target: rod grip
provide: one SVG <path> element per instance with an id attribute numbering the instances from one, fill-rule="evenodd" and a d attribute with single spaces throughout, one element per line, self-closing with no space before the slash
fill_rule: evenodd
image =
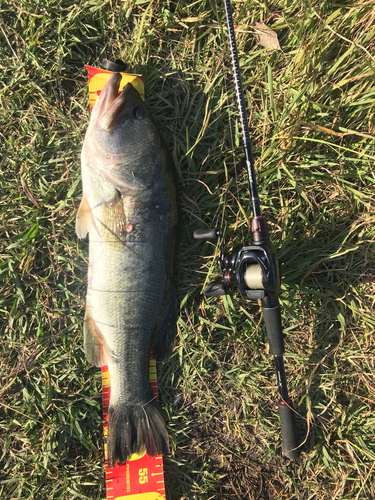
<path id="1" fill-rule="evenodd" d="M 279 302 L 277 297 L 266 296 L 262 300 L 262 310 L 266 328 L 270 351 L 271 354 L 275 356 L 281 356 L 284 352 L 284 344 L 282 328 L 281 321 L 281 314 Z"/>
<path id="2" fill-rule="evenodd" d="M 278 403 L 280 422 L 281 420 L 282 445 L 283 455 L 290 459 L 297 459 L 300 455 L 300 451 L 298 447 L 298 442 L 296 430 L 295 418 L 295 414 L 291 406 L 291 402 L 288 402 L 288 405 L 281 401 Z"/>

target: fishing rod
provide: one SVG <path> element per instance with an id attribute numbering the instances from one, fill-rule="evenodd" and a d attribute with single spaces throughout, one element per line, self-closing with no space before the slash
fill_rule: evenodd
<path id="1" fill-rule="evenodd" d="M 258 195 L 245 106 L 231 7 L 229 0 L 224 0 L 225 10 L 237 100 L 239 112 L 253 213 L 251 220 L 252 245 L 235 248 L 231 253 L 227 255 L 221 232 L 217 228 L 211 229 L 199 229 L 194 232 L 194 238 L 198 240 L 219 240 L 220 248 L 217 260 L 222 276 L 222 283 L 209 283 L 204 290 L 205 297 L 209 297 L 225 295 L 231 292 L 239 291 L 244 299 L 251 301 L 260 300 L 268 339 L 270 353 L 274 358 L 279 391 L 281 397 L 278 403 L 279 416 L 281 423 L 282 445 L 283 454 L 290 459 L 297 459 L 300 454 L 296 430 L 294 411 L 288 393 L 283 359 L 284 345 L 279 299 L 281 280 L 277 257 L 270 247 L 267 226 L 265 217 L 261 215 L 260 204 Z"/>

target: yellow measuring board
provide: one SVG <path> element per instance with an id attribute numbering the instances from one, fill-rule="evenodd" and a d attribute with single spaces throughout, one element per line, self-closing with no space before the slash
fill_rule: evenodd
<path id="1" fill-rule="evenodd" d="M 106 444 L 108 409 L 110 398 L 110 378 L 107 366 L 102 366 L 102 377 L 103 421 L 105 461 L 107 500 L 153 500 L 166 499 L 165 492 L 163 461 L 162 454 L 150 458 L 145 452 L 142 456 L 134 454 L 126 463 L 120 465 L 116 463 L 114 469 L 109 469 L 107 465 L 107 448 Z M 92 67 L 86 66 L 89 76 L 89 89 L 90 111 L 94 105 L 103 87 L 112 73 L 107 71 Z M 144 99 L 144 83 L 143 76 L 121 73 L 123 77 L 120 84 L 119 93 L 129 81 Z M 155 395 L 158 399 L 156 361 L 151 351 L 149 370 L 150 385 Z"/>

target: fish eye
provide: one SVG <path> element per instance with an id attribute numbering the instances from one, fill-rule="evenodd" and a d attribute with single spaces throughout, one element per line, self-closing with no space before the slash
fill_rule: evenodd
<path id="1" fill-rule="evenodd" d="M 137 119 L 142 120 L 146 118 L 145 110 L 139 107 L 134 109 L 134 115 Z"/>

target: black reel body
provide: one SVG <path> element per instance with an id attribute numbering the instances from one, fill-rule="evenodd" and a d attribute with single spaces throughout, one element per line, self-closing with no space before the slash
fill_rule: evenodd
<path id="1" fill-rule="evenodd" d="M 227 294 L 238 289 L 244 299 L 253 300 L 260 300 L 269 295 L 279 295 L 281 282 L 277 258 L 270 250 L 268 246 L 253 245 L 253 246 L 236 247 L 230 254 L 226 254 L 226 249 L 222 240 L 222 236 L 220 231 L 216 229 L 208 229 L 206 230 L 196 230 L 193 235 L 196 240 L 219 239 L 220 243 L 220 251 L 217 259 L 218 265 L 222 275 L 222 283 L 209 283 L 204 290 L 204 294 L 208 297 L 223 295 Z"/>

